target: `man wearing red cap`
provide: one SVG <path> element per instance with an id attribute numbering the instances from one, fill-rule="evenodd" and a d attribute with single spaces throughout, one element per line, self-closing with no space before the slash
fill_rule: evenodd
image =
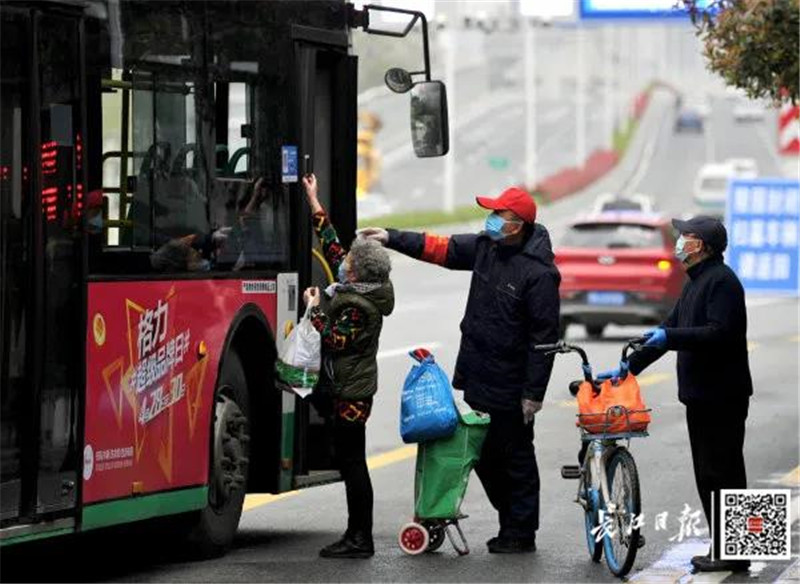
<path id="1" fill-rule="evenodd" d="M 462 337 L 453 380 L 453 387 L 464 391 L 465 399 L 474 409 L 490 413 L 491 423 L 477 472 L 491 503 L 499 511 L 500 533 L 487 542 L 490 553 L 517 553 L 534 551 L 536 531 L 539 525 L 539 476 L 533 444 L 533 418 L 541 408 L 553 364 L 553 358 L 534 351 L 534 345 L 558 341 L 560 275 L 553 262 L 552 246 L 546 228 L 536 222 L 536 206 L 532 197 L 520 188 L 509 188 L 496 198 L 477 197 L 477 204 L 492 211 L 481 233 L 445 236 L 368 227 L 358 233 L 406 255 L 449 268 L 473 271 L 467 305 L 461 325 Z"/>

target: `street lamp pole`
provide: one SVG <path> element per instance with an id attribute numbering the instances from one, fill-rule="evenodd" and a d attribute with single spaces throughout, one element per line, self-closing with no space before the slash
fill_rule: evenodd
<path id="1" fill-rule="evenodd" d="M 445 81 L 450 98 L 448 102 L 448 108 L 450 135 L 450 146 L 448 154 L 444 156 L 443 199 L 443 212 L 452 213 L 455 209 L 456 170 L 455 166 L 456 148 L 456 136 L 454 130 L 456 126 L 456 41 L 457 12 L 445 30 L 441 32 L 442 46 L 445 53 Z"/>
<path id="2" fill-rule="evenodd" d="M 576 103 L 576 166 L 581 167 L 585 163 L 586 157 L 586 91 L 587 87 L 586 80 L 585 46 L 585 30 L 580 21 L 577 26 L 577 58 Z"/>
<path id="3" fill-rule="evenodd" d="M 535 47 L 536 39 L 536 20 L 532 18 L 524 22 L 524 54 L 523 58 L 524 74 L 526 135 L 525 148 L 525 184 L 528 189 L 535 189 L 537 176 L 537 138 L 536 115 L 537 92 L 536 81 L 537 76 Z"/>
<path id="4" fill-rule="evenodd" d="M 604 139 L 606 148 L 609 150 L 613 149 L 613 141 L 615 126 L 614 122 L 615 110 L 614 95 L 616 83 L 616 68 L 614 64 L 615 55 L 614 38 L 614 31 L 611 26 L 605 26 L 603 29 L 605 55 L 604 62 L 604 86 L 605 90 L 604 117 Z"/>

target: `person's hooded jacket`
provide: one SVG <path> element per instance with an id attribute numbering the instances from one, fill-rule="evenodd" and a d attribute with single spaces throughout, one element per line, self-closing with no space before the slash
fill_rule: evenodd
<path id="1" fill-rule="evenodd" d="M 467 305 L 461 324 L 462 337 L 453 382 L 455 389 L 464 389 L 466 401 L 477 409 L 518 410 L 522 398 L 543 401 L 552 368 L 554 358 L 533 350 L 534 345 L 557 342 L 559 334 L 559 293 L 560 275 L 555 265 L 549 234 L 544 226 L 535 224 L 527 227 L 528 236 L 522 244 L 517 246 L 494 242 L 486 233 L 454 235 L 447 237 L 389 229 L 388 247 L 415 258 L 458 270 L 473 271 Z"/>
<path id="2" fill-rule="evenodd" d="M 343 350 L 333 351 L 323 350 L 326 373 L 333 385 L 334 395 L 341 399 L 355 400 L 369 398 L 378 391 L 378 374 L 377 357 L 380 335 L 384 318 L 392 313 L 394 306 L 394 292 L 391 280 L 378 285 L 370 285 L 362 290 L 351 285 L 341 286 L 329 303 L 330 318 L 332 322 L 337 322 L 344 311 L 355 309 L 360 316 L 360 331 L 347 345 Z"/>

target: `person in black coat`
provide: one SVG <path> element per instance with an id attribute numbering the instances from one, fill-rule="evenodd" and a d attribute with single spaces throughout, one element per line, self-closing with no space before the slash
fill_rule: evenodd
<path id="1" fill-rule="evenodd" d="M 406 255 L 452 269 L 473 271 L 468 300 L 461 326 L 462 337 L 453 380 L 454 388 L 464 391 L 464 399 L 472 408 L 491 414 L 491 421 L 481 458 L 476 470 L 490 501 L 499 513 L 500 533 L 487 543 L 491 553 L 515 553 L 535 551 L 535 537 L 539 524 L 539 476 L 533 444 L 533 417 L 541 408 L 553 366 L 553 357 L 534 351 L 534 345 L 557 342 L 559 329 L 559 272 L 555 266 L 550 238 L 544 226 L 535 222 L 536 206 L 532 197 L 522 189 L 509 188 L 496 199 L 477 197 L 478 204 L 493 211 L 486 222 L 486 230 L 478 234 L 463 234 L 446 237 L 431 234 L 373 228 L 362 230 L 362 234 Z"/>
<path id="2" fill-rule="evenodd" d="M 637 375 L 669 350 L 677 351 L 679 401 L 685 405 L 696 483 L 708 524 L 712 526 L 712 517 L 719 518 L 719 497 L 721 489 L 746 489 L 746 477 L 743 448 L 749 399 L 753 392 L 747 349 L 747 319 L 744 290 L 737 276 L 723 261 L 723 253 L 727 246 L 727 231 L 719 220 L 705 216 L 697 216 L 687 221 L 673 220 L 673 225 L 681 234 L 675 246 L 676 257 L 685 265 L 689 279 L 669 316 L 659 327 L 644 334 L 648 340 L 642 350 L 633 354 L 629 361 L 630 372 Z M 747 570 L 749 561 L 720 560 L 720 524 L 718 520 L 712 527 L 712 545 L 708 555 L 694 557 L 691 562 L 698 571 Z M 625 372 L 618 369 L 600 374 L 598 378 L 625 376 Z"/>

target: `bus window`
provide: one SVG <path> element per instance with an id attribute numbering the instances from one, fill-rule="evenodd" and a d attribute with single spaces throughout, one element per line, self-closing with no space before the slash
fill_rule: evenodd
<path id="1" fill-rule="evenodd" d="M 250 112 L 251 100 L 249 88 L 245 83 L 234 82 L 227 85 L 228 90 L 227 139 L 225 149 L 228 154 L 226 165 L 217 176 L 242 178 L 248 175 L 251 146 L 249 138 L 251 132 L 252 117 Z M 220 83 L 220 90 L 226 86 Z"/>
<path id="2" fill-rule="evenodd" d="M 186 54 L 192 52 L 190 46 L 173 46 L 173 41 L 163 40 L 159 47 L 139 56 L 124 54 L 121 68 L 109 66 L 112 56 L 99 56 L 102 115 L 102 183 L 105 199 L 103 249 L 134 252 L 130 263 L 99 260 L 101 269 L 180 273 L 204 270 L 229 271 L 286 267 L 290 253 L 289 218 L 290 211 L 288 186 L 275 180 L 272 161 L 279 160 L 279 147 L 263 129 L 275 127 L 275 113 L 271 108 L 277 90 L 269 79 L 259 75 L 259 60 L 263 60 L 263 46 L 257 42 L 241 51 L 252 54 L 252 60 L 243 55 L 221 59 L 213 74 L 204 68 L 189 66 Z M 128 37 L 124 46 L 138 46 Z M 113 28 L 100 32 L 113 37 Z"/>
<path id="3" fill-rule="evenodd" d="M 30 55 L 27 40 L 28 16 L 4 12 L 2 18 L 3 81 L 0 102 L 0 227 L 0 345 L 3 349 L 0 359 L 0 477 L 0 520 L 14 519 L 20 513 L 21 485 L 23 461 L 23 436 L 30 417 L 29 408 L 30 381 L 28 368 L 33 294 L 30 286 L 31 254 L 31 240 L 26 235 L 26 224 L 31 225 L 32 204 L 30 170 L 26 163 L 31 148 L 29 128 L 30 102 Z"/>
<path id="4" fill-rule="evenodd" d="M 192 237 L 196 240 L 209 237 L 208 207 L 206 194 L 207 166 L 203 147 L 197 142 L 196 115 L 197 100 L 193 83 L 161 80 L 161 75 L 149 72 L 136 73 L 132 101 L 133 131 L 133 150 L 145 152 L 137 172 L 129 217 L 132 224 L 134 247 L 150 247 L 155 250 L 174 240 Z M 188 271 L 191 266 L 164 266 L 165 271 Z"/>
<path id="5" fill-rule="evenodd" d="M 104 80 L 101 102 L 103 135 L 102 140 L 102 190 L 106 199 L 105 219 L 107 228 L 104 244 L 110 246 L 117 246 L 120 242 L 120 229 L 125 223 L 130 195 L 127 191 L 128 177 L 133 176 L 145 153 L 132 150 L 130 103 L 130 84 L 122 81 L 122 69 L 113 68 L 111 79 Z"/>
<path id="6" fill-rule="evenodd" d="M 225 230 L 225 238 L 216 251 L 214 269 L 238 271 L 250 268 L 281 267 L 288 259 L 289 228 L 288 223 L 289 202 L 288 189 L 285 185 L 276 185 L 263 176 L 253 181 L 240 179 L 231 181 L 219 181 L 226 185 L 226 195 L 229 202 L 226 212 L 227 219 L 219 229 Z"/>
<path id="7" fill-rule="evenodd" d="M 277 115 L 268 103 L 276 97 L 276 89 L 259 76 L 259 62 L 239 59 L 251 55 L 256 58 L 264 49 L 257 43 L 251 48 L 241 42 L 241 53 L 229 58 L 220 58 L 217 72 L 220 78 L 215 87 L 216 102 L 217 156 L 216 174 L 210 196 L 210 216 L 213 233 L 224 234 L 214 252 L 212 270 L 237 271 L 251 269 L 281 269 L 289 262 L 290 244 L 289 223 L 290 211 L 288 186 L 275 179 L 272 167 L 279 154 L 264 128 L 274 128 L 275 122 L 269 117 Z"/>
<path id="8" fill-rule="evenodd" d="M 108 201 L 107 219 L 110 225 L 120 225 L 122 230 L 120 238 L 110 229 L 106 246 L 123 245 L 135 248 L 156 248 L 173 239 L 191 235 L 206 236 L 209 228 L 206 189 L 208 170 L 203 146 L 197 143 L 195 85 L 191 82 L 169 82 L 154 73 L 137 71 L 126 75 L 134 81 L 103 80 L 108 89 L 103 96 L 103 189 Z M 111 196 L 129 188 L 128 196 Z M 121 118 L 128 107 L 130 112 L 127 121 Z M 122 157 L 127 161 L 126 168 L 122 168 Z M 122 144 L 123 136 L 127 136 L 127 144 Z"/>

